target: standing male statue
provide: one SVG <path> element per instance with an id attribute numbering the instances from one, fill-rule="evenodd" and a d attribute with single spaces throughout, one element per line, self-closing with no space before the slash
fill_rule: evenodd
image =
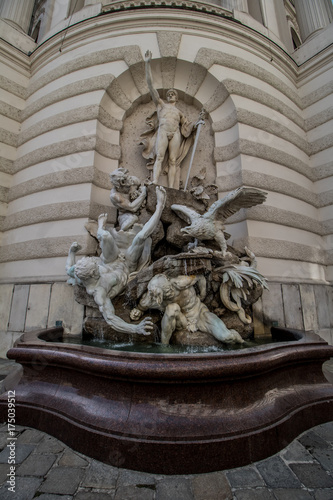
<path id="1" fill-rule="evenodd" d="M 178 95 L 176 89 L 169 89 L 166 96 L 168 102 L 164 102 L 160 97 L 157 91 L 153 86 L 151 68 L 150 63 L 152 55 L 149 49 L 145 55 L 145 62 L 146 78 L 152 99 L 158 110 L 148 117 L 146 121 L 150 128 L 141 135 L 142 143 L 145 147 L 143 154 L 144 158 L 149 159 L 151 165 L 154 161 L 153 170 L 153 184 L 157 184 L 162 171 L 167 171 L 168 177 L 168 187 L 172 188 L 179 189 L 180 173 L 180 164 L 187 154 L 194 141 L 194 137 L 193 133 L 199 123 L 203 123 L 202 118 L 196 123 L 189 122 L 185 116 L 176 106 L 178 99 Z"/>

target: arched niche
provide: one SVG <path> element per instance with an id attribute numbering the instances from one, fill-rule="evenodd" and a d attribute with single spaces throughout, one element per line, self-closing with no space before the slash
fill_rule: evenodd
<path id="1" fill-rule="evenodd" d="M 206 108 L 206 123 L 201 129 L 189 179 L 190 183 L 193 177 L 206 168 L 206 176 L 202 184 L 216 184 L 218 179 L 215 156 L 216 147 L 225 142 L 227 147 L 228 139 L 220 141 L 223 135 L 228 136 L 228 117 L 224 115 L 226 109 L 228 114 L 235 113 L 235 108 L 229 94 L 223 84 L 203 67 L 200 81 L 193 85 L 193 71 L 200 72 L 197 68 L 187 62 L 178 60 L 173 75 L 165 74 L 164 66 L 155 61 L 155 67 L 160 69 L 153 76 L 159 94 L 164 99 L 167 88 L 161 83 L 166 81 L 178 91 L 179 99 L 177 106 L 191 121 L 196 122 L 202 108 Z M 106 123 L 115 141 L 118 134 L 119 157 L 110 151 L 108 163 L 110 172 L 119 166 L 126 167 L 131 172 L 143 180 L 147 178 L 150 173 L 146 166 L 147 161 L 142 155 L 143 147 L 140 143 L 140 137 L 147 129 L 146 118 L 153 113 L 156 109 L 145 84 L 144 67 L 142 62 L 142 68 L 136 68 L 135 76 L 130 68 L 115 79 L 107 90 L 100 104 L 104 122 L 104 131 Z M 190 150 L 181 167 L 181 180 L 184 187 L 191 158 L 192 150 Z M 167 177 L 163 176 L 160 180 L 162 185 L 167 185 Z M 216 142 L 216 132 L 220 136 Z"/>

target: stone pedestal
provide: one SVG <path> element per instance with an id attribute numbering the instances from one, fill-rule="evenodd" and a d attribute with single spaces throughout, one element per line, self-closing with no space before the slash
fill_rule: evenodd
<path id="1" fill-rule="evenodd" d="M 0 17 L 9 21 L 23 31 L 23 32 L 28 33 L 29 28 L 34 5 L 34 0 L 12 0 L 10 1 L 4 1 L 0 3 Z"/>
<path id="2" fill-rule="evenodd" d="M 300 29 L 303 42 L 316 31 L 325 27 L 332 22 L 333 16 L 333 10 L 332 3 L 328 0 L 295 0 L 296 13 L 298 22 Z"/>

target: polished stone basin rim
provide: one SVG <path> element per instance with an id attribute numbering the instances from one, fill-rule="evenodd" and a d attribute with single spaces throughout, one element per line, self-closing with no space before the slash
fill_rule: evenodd
<path id="1" fill-rule="evenodd" d="M 112 378 L 126 378 L 126 380 L 153 380 L 178 381 L 186 380 L 201 381 L 251 375 L 262 374 L 282 366 L 294 363 L 296 358 L 299 362 L 322 356 L 325 343 L 315 334 L 289 330 L 299 340 L 263 345 L 257 348 L 253 347 L 239 351 L 186 354 L 165 354 L 125 352 L 86 346 L 52 342 L 52 345 L 42 338 L 62 336 L 63 331 L 62 327 L 45 330 L 24 334 L 14 348 L 9 351 L 7 356 L 23 364 L 33 358 L 35 363 L 42 362 L 84 371 L 95 375 L 112 376 Z M 274 328 L 272 334 L 285 336 L 286 329 Z M 328 346 L 328 353 L 333 350 Z"/>
<path id="2" fill-rule="evenodd" d="M 199 354 L 150 354 L 105 350 L 99 348 L 50 342 L 40 339 L 45 335 L 59 335 L 63 330 L 58 328 L 24 335 L 8 353 L 8 357 L 23 365 L 23 376 L 16 388 L 16 424 L 28 425 L 53 435 L 78 451 L 109 464 L 134 470 L 165 474 L 182 474 L 203 473 L 246 465 L 276 453 L 303 431 L 316 425 L 333 419 L 333 386 L 326 381 L 322 372 L 322 363 L 333 356 L 333 348 L 315 334 L 294 332 L 298 340 L 235 351 Z M 0 397 L 0 415 L 5 421 L 7 408 L 7 394 Z M 280 330 L 283 340 L 286 331 Z"/>

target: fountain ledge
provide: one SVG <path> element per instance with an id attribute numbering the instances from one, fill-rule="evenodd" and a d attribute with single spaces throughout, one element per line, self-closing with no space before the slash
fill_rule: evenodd
<path id="1" fill-rule="evenodd" d="M 333 420 L 333 386 L 326 381 L 322 372 L 322 364 L 333 355 L 333 348 L 314 333 L 288 331 L 287 335 L 294 335 L 295 340 L 285 342 L 286 330 L 274 329 L 273 334 L 281 337 L 282 342 L 236 352 L 197 354 L 148 354 L 113 351 L 98 348 L 53 342 L 49 343 L 42 339 L 63 335 L 61 327 L 23 335 L 7 356 L 23 365 L 23 376 L 16 390 L 16 423 L 36 428 L 55 436 L 77 451 L 115 466 L 155 473 L 170 474 L 201 473 L 242 466 L 267 457 L 282 449 L 302 432 L 318 424 Z M 6 420 L 7 394 L 0 397 L 0 415 Z"/>

